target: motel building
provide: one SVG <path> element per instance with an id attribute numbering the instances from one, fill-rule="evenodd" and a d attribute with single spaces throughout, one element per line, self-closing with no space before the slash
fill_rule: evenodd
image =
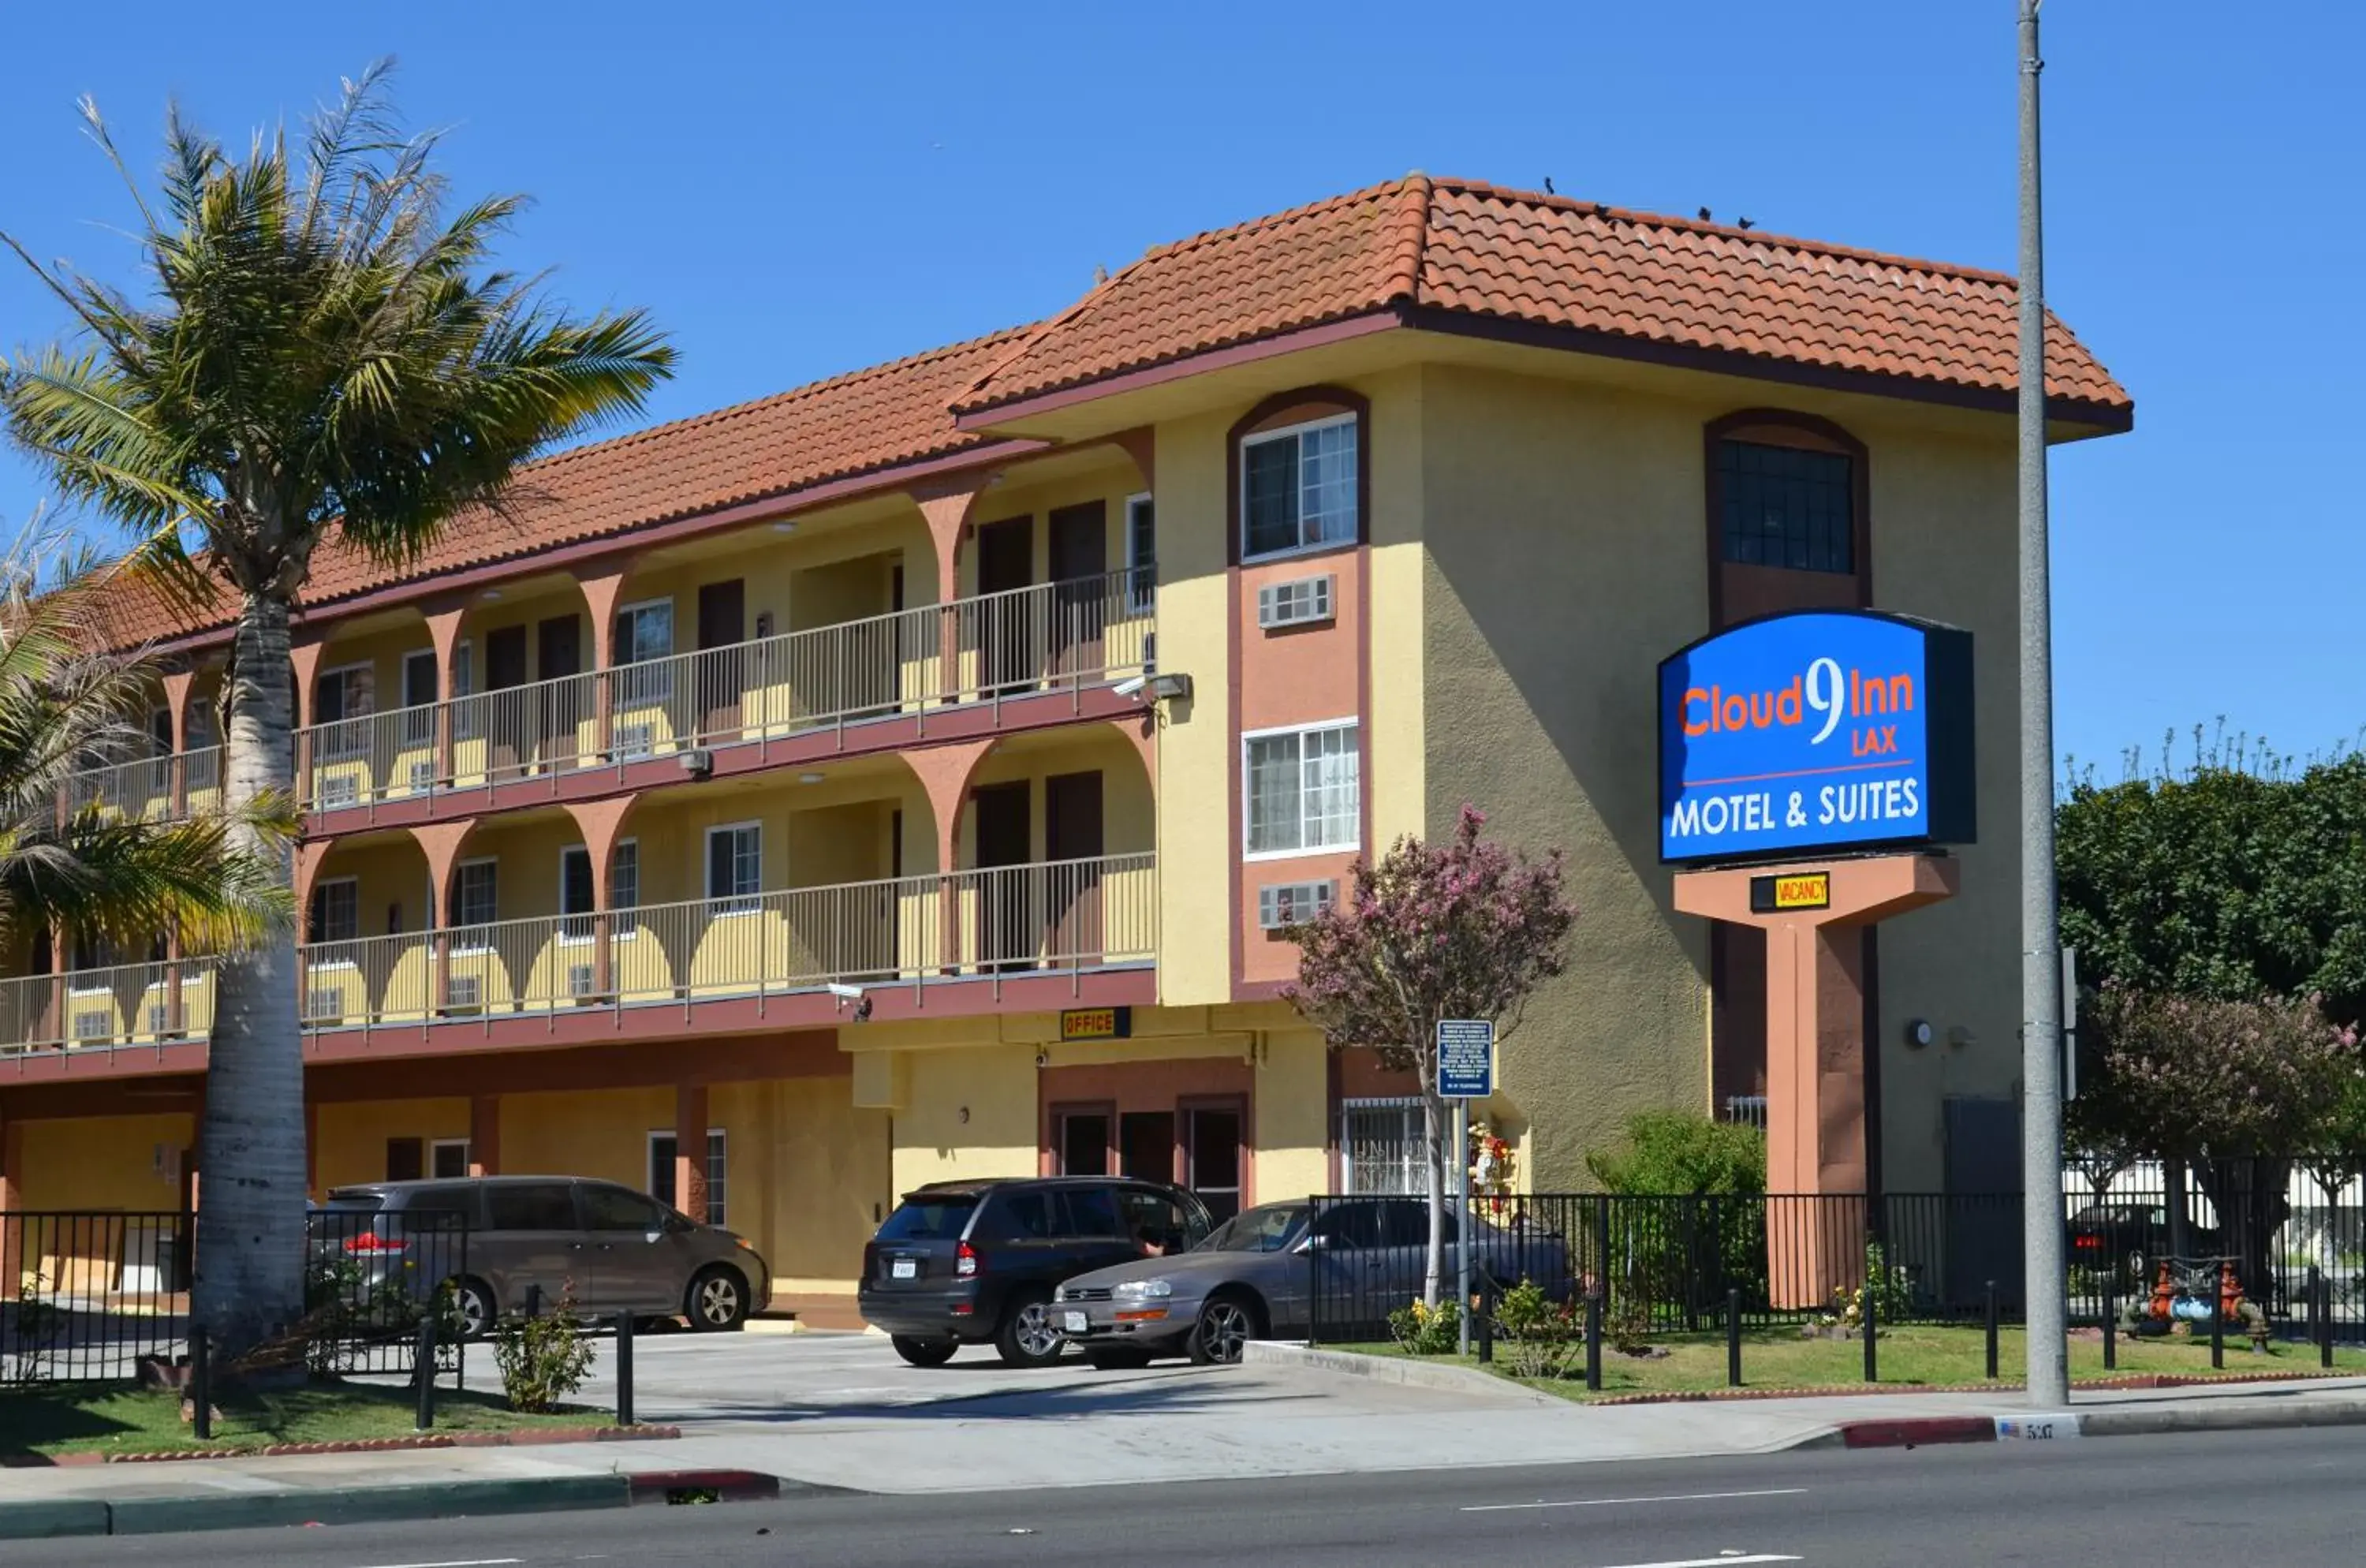
<path id="1" fill-rule="evenodd" d="M 513 517 L 458 519 L 426 559 L 398 572 L 324 551 L 298 625 L 300 977 L 311 1188 L 426 1174 L 563 1173 L 623 1180 L 742 1232 L 770 1258 L 783 1306 L 850 1297 L 869 1233 L 906 1190 L 945 1178 L 1116 1170 L 1179 1181 L 1218 1211 L 1313 1192 L 1412 1190 L 1419 1115 L 1412 1081 L 1326 1044 L 1281 998 L 1297 958 L 1281 928 L 1338 896 L 1358 856 L 1450 829 L 1467 801 L 1509 845 L 1564 852 L 1579 919 L 1569 972 L 1532 1000 L 1475 1115 L 1512 1142 L 1520 1188 L 1570 1191 L 1632 1111 L 1671 1106 L 1756 1119 L 1767 1093 L 1767 931 L 1679 908 L 1655 796 L 1658 661 L 1719 629 L 1785 609 L 1879 607 L 1969 633 L 1978 840 L 1952 846 L 1953 897 L 1831 947 L 1820 1074 L 1860 1092 L 1860 1177 L 1899 1192 L 2012 1186 L 2017 1060 L 2014 287 L 1992 274 L 1418 175 L 1154 250 L 1051 319 L 549 457 L 528 471 Z M 0 985 L 0 1208 L 167 1212 L 190 1193 L 215 990 L 205 953 L 108 951 L 64 931 L 27 944 Z M 208 807 L 221 776 L 216 704 L 227 622 L 171 634 L 152 701 L 155 757 L 84 774 L 75 802 L 157 816 Z M 2130 398 L 2058 323 L 2047 387 L 2056 441 L 2128 430 Z M 73 1276 L 96 1291 L 140 1271 L 102 1258 Z"/>

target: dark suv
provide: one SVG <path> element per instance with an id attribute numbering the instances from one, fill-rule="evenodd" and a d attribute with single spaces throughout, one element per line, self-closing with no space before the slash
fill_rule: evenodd
<path id="1" fill-rule="evenodd" d="M 962 1344 L 993 1343 L 1004 1362 L 1023 1367 L 1049 1366 L 1062 1354 L 1064 1337 L 1049 1306 L 1058 1285 L 1073 1276 L 1136 1258 L 1186 1251 L 1213 1228 L 1207 1211 L 1192 1194 L 1175 1187 L 1135 1179 L 1074 1177 L 935 1183 L 908 1194 L 865 1249 L 858 1304 L 865 1320 L 887 1332 L 897 1353 L 914 1366 L 937 1367 L 950 1360 Z"/>

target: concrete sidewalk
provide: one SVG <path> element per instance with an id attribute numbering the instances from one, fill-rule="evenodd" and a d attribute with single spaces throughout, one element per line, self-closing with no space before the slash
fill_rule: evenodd
<path id="1" fill-rule="evenodd" d="M 1065 1377 L 972 1392 L 957 1380 L 930 1380 L 936 1396 L 791 1403 L 758 1416 L 748 1400 L 704 1420 L 669 1410 L 686 1433 L 681 1439 L 511 1450 L 451 1450 L 0 1471 L 0 1535 L 20 1504 L 130 1506 L 148 1529 L 208 1529 L 208 1514 L 227 1524 L 346 1517 L 357 1488 L 377 1518 L 412 1495 L 414 1517 L 548 1507 L 625 1506 L 637 1475 L 644 1500 L 692 1472 L 749 1472 L 785 1480 L 790 1490 L 842 1489 L 897 1495 L 1741 1455 L 1846 1443 L 1878 1427 L 1903 1442 L 1944 1441 L 1944 1424 L 1992 1438 L 1995 1419 L 2030 1416 L 2017 1394 L 1901 1393 L 1606 1407 L 1578 1404 L 1502 1386 L 1415 1387 L 1301 1367 L 1261 1364 L 1225 1369 L 1155 1368 L 1119 1379 Z M 2082 1394 L 2050 1437 L 2366 1421 L 2366 1378 L 2339 1381 Z M 244 1518 L 221 1505 L 241 1498 L 267 1516 Z M 169 1499 L 191 1503 L 175 1525 Z"/>

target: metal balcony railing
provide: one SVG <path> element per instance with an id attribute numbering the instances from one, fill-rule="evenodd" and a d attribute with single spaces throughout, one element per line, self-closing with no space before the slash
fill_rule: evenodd
<path id="1" fill-rule="evenodd" d="M 971 976 L 1080 972 L 1152 963 L 1156 944 L 1155 856 L 1144 853 L 751 894 L 581 915 L 554 916 L 306 945 L 299 951 L 306 1028 L 370 1027 L 455 1018 L 556 1012 L 589 1006 L 628 1007 L 817 990 L 830 985 L 925 985 Z"/>
<path id="2" fill-rule="evenodd" d="M 950 706 L 1112 682 L 1145 670 L 1154 649 L 1155 617 L 1135 571 L 1126 570 L 938 604 L 310 727 L 298 733 L 297 777 L 304 804 L 321 811 L 606 765 L 682 750 L 752 743 Z M 450 766 L 444 766 L 441 728 L 449 716 Z M 608 744 L 599 741 L 603 708 L 608 714 Z"/>
<path id="3" fill-rule="evenodd" d="M 35 1048 L 124 1046 L 205 1037 L 211 1031 L 214 1005 L 214 959 L 191 957 L 174 962 L 152 962 L 0 980 L 0 1055 Z"/>
<path id="4" fill-rule="evenodd" d="M 171 755 L 140 758 L 77 771 L 66 791 L 68 809 L 81 810 L 94 806 L 129 817 L 169 821 L 189 811 L 208 811 L 219 803 L 221 748 L 214 747 L 183 754 L 177 760 L 186 774 L 185 801 L 175 806 L 174 774 L 176 759 Z"/>

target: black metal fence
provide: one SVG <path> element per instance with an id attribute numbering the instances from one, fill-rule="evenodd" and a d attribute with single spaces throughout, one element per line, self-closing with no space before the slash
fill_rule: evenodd
<path id="1" fill-rule="evenodd" d="M 122 1382 L 179 1383 L 189 1359 L 188 1291 L 195 1261 L 195 1224 L 186 1212 L 117 1213 L 0 1211 L 0 1386 Z M 436 1374 L 463 1376 L 465 1348 L 448 1284 L 467 1272 L 468 1232 L 457 1215 L 391 1214 L 330 1209 L 311 1212 L 307 1227 L 305 1315 L 284 1340 L 264 1351 L 320 1374 L 413 1375 L 418 1363 L 422 1320 L 433 1318 Z"/>

